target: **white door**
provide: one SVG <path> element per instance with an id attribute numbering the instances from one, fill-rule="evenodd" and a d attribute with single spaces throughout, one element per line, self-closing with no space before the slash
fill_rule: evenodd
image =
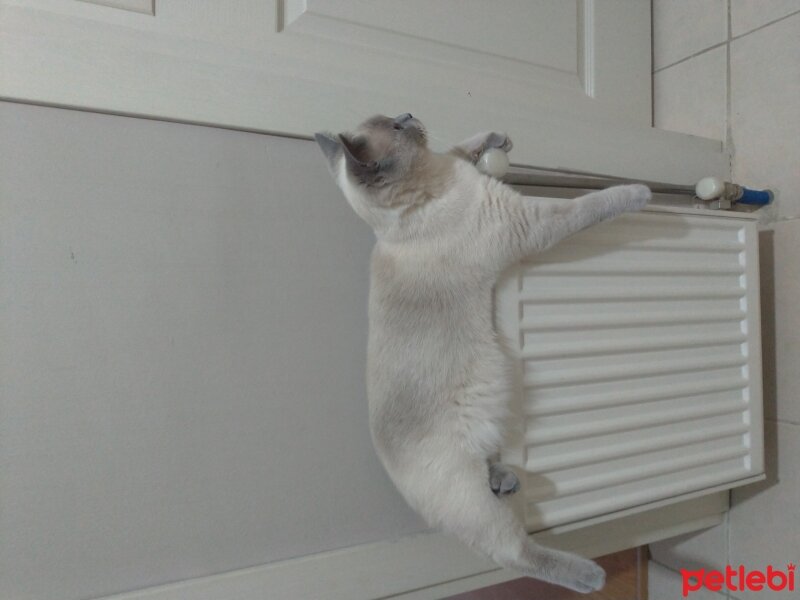
<path id="1" fill-rule="evenodd" d="M 479 0 L 247 0 L 224 2 L 187 0 L 0 0 L 1 54 L 0 97 L 305 136 L 322 129 L 345 130 L 373 113 L 413 112 L 429 125 L 435 145 L 447 146 L 480 129 L 503 129 L 513 133 L 516 149 L 513 160 L 521 165 L 549 162 L 539 148 L 544 142 L 558 149 L 560 142 L 551 138 L 567 137 L 572 147 L 590 134 L 573 123 L 646 127 L 650 126 L 650 2 L 622 0 L 506 0 L 497 3 Z M 572 124 L 569 131 L 556 124 Z"/>

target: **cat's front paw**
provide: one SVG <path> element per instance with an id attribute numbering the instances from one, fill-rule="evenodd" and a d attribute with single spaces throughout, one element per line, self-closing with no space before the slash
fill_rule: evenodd
<path id="1" fill-rule="evenodd" d="M 513 143 L 508 135 L 504 133 L 491 132 L 488 135 L 483 149 L 497 148 L 506 152 L 510 152 L 513 147 Z"/>
<path id="2" fill-rule="evenodd" d="M 642 210 L 652 198 L 652 192 L 647 186 L 640 184 L 633 184 L 624 186 L 628 195 L 628 210 L 633 211 Z"/>

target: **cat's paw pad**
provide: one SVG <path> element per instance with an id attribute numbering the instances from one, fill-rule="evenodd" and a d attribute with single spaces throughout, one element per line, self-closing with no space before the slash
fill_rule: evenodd
<path id="1" fill-rule="evenodd" d="M 593 561 L 586 559 L 581 561 L 576 566 L 574 577 L 570 587 L 582 593 L 590 593 L 602 589 L 605 584 L 606 574 L 603 568 Z"/>
<path id="2" fill-rule="evenodd" d="M 630 210 L 639 210 L 645 206 L 652 198 L 652 192 L 647 186 L 640 184 L 634 184 L 626 186 L 629 196 Z"/>
<path id="3" fill-rule="evenodd" d="M 520 488 L 520 481 L 516 474 L 510 469 L 504 465 L 500 464 L 492 464 L 490 467 L 489 480 L 490 486 L 494 494 L 500 497 L 510 495 L 516 493 Z"/>
<path id="4" fill-rule="evenodd" d="M 506 152 L 510 152 L 513 147 L 513 143 L 507 134 L 503 133 L 491 132 L 487 137 L 485 145 L 485 149 L 492 148 L 498 148 Z"/>

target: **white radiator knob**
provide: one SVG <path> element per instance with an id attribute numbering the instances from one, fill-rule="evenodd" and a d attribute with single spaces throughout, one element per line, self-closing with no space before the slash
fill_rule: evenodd
<path id="1" fill-rule="evenodd" d="M 485 174 L 489 175 L 496 178 L 500 178 L 507 173 L 509 165 L 509 161 L 507 153 L 498 148 L 489 148 L 481 155 L 476 164 L 478 170 Z"/>
<path id="2" fill-rule="evenodd" d="M 705 200 L 713 200 L 721 197 L 725 191 L 725 182 L 715 177 L 707 177 L 700 180 L 696 185 L 695 192 L 698 198 Z"/>

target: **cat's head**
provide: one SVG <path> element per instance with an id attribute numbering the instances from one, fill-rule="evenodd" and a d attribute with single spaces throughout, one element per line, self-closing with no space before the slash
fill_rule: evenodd
<path id="1" fill-rule="evenodd" d="M 376 211 L 394 208 L 405 196 L 398 192 L 414 175 L 429 156 L 426 131 L 422 123 L 410 114 L 406 113 L 394 118 L 378 115 L 368 119 L 351 132 L 346 132 L 335 135 L 327 133 L 316 133 L 315 138 L 327 159 L 331 172 L 350 203 L 358 214 L 369 222 L 374 221 Z"/>

